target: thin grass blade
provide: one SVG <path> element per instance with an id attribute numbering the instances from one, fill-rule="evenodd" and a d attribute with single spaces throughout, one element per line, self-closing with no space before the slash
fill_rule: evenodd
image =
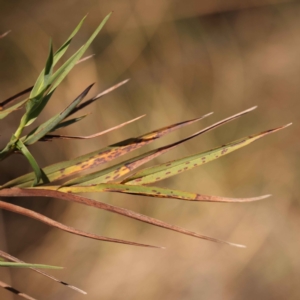
<path id="1" fill-rule="evenodd" d="M 81 27 L 86 17 L 84 17 L 79 23 L 66 41 L 55 53 L 53 57 L 53 65 L 54 67 L 67 50 L 73 38 L 77 33 Z M 31 92 L 30 97 L 31 98 L 35 97 L 41 90 L 44 85 L 44 74 L 45 70 L 43 69 L 38 78 Z"/>
<path id="2" fill-rule="evenodd" d="M 237 244 L 221 240 L 210 237 L 194 232 L 185 229 L 177 226 L 166 223 L 160 220 L 143 215 L 130 210 L 118 207 L 84 197 L 74 194 L 68 193 L 64 193 L 59 191 L 43 189 L 31 188 L 26 189 L 16 188 L 11 188 L 9 189 L 4 189 L 0 190 L 0 196 L 5 197 L 44 197 L 57 198 L 63 200 L 82 204 L 114 213 L 130 218 L 146 223 L 163 228 L 194 237 L 218 243 L 220 243 L 241 248 L 245 248 L 244 245 Z M 0 209 L 2 204 L 0 200 Z"/>
<path id="3" fill-rule="evenodd" d="M 31 210 L 6 202 L 0 201 L 0 209 L 3 209 L 35 219 L 48 225 L 62 230 L 73 234 L 93 239 L 103 241 L 117 243 L 130 245 L 137 246 L 155 248 L 162 248 L 160 247 L 143 244 L 128 241 L 117 239 L 105 237 L 94 234 L 88 233 L 63 224 L 53 220 L 41 214 L 35 212 Z"/>
<path id="4" fill-rule="evenodd" d="M 59 129 L 64 128 L 71 125 L 76 123 L 80 121 L 85 118 L 85 117 L 89 115 L 88 114 L 75 118 L 74 118 L 61 122 L 54 127 L 51 131 L 52 132 L 53 132 Z M 38 141 L 43 141 L 45 138 L 45 137 L 41 139 Z"/>
<path id="5" fill-rule="evenodd" d="M 30 267 L 30 269 L 46 277 L 50 278 L 50 279 L 59 283 L 65 286 L 78 292 L 83 294 L 87 294 L 86 292 L 70 284 L 60 280 L 55 277 L 44 272 L 34 267 Z M 5 252 L 1 250 L 0 251 L 0 256 L 8 260 L 21 263 L 25 263 L 25 262 Z"/>
<path id="6" fill-rule="evenodd" d="M 5 100 L 0 103 L 0 110 L 4 109 L 2 108 L 4 107 L 11 103 L 13 101 L 22 96 L 27 94 L 32 90 L 33 86 L 30 87 L 12 96 Z"/>
<path id="7" fill-rule="evenodd" d="M 71 114 L 73 114 L 91 104 L 105 95 L 115 90 L 128 82 L 131 79 L 127 79 L 109 88 L 102 92 L 90 99 L 80 104 L 73 110 Z"/>
<path id="8" fill-rule="evenodd" d="M 117 180 L 121 177 L 125 176 L 137 168 L 153 159 L 167 152 L 185 142 L 207 132 L 238 118 L 250 112 L 257 107 L 253 107 L 251 108 L 229 117 L 205 128 L 201 130 L 186 138 L 179 141 L 159 148 L 155 150 L 152 150 L 146 153 L 118 164 L 109 168 L 85 175 L 76 178 L 66 182 L 63 186 L 76 185 L 89 185 L 103 183 L 112 182 Z M 201 118 L 204 118 L 210 114 L 207 114 Z"/>
<path id="9" fill-rule="evenodd" d="M 240 139 L 220 147 L 215 148 L 211 150 L 205 152 L 199 153 L 183 158 L 169 162 L 145 169 L 138 172 L 132 176 L 126 179 L 122 183 L 133 185 L 141 185 L 148 184 L 162 180 L 186 171 L 214 160 L 219 158 L 234 151 L 243 147 L 271 133 L 273 133 L 285 128 L 291 124 L 288 125 L 265 131 L 264 132 Z"/>
<path id="10" fill-rule="evenodd" d="M 47 190 L 48 189 L 58 190 L 65 193 L 84 193 L 107 192 L 113 192 L 130 194 L 137 195 L 147 196 L 159 198 L 166 198 L 182 200 L 191 201 L 218 202 L 226 202 L 230 203 L 245 202 L 251 202 L 261 200 L 270 197 L 270 195 L 265 195 L 257 197 L 245 198 L 231 198 L 216 196 L 205 195 L 197 193 L 188 192 L 166 188 L 162 188 L 154 186 L 148 186 L 132 185 L 113 183 L 106 183 L 104 184 L 93 185 L 87 186 L 72 186 L 68 187 L 64 186 L 47 186 Z"/>
<path id="11" fill-rule="evenodd" d="M 38 300 L 34 298 L 16 289 L 10 285 L 9 285 L 2 281 L 0 281 L 0 287 L 1 287 L 14 294 L 19 296 L 24 299 L 31 300 Z"/>
<path id="12" fill-rule="evenodd" d="M 110 132 L 121 128 L 144 117 L 145 117 L 145 115 L 141 115 L 143 116 L 140 116 L 131 120 L 127 121 L 123 123 L 98 133 L 86 136 L 78 136 L 60 135 L 46 135 L 42 140 L 64 139 L 90 139 L 95 138 L 101 136 Z"/>
<path id="13" fill-rule="evenodd" d="M 11 113 L 15 111 L 20 108 L 20 107 L 26 103 L 27 99 L 24 100 L 8 108 L 3 110 L 1 108 L 0 111 L 0 119 L 3 119 Z"/>
<path id="14" fill-rule="evenodd" d="M 35 179 L 33 183 L 33 186 L 37 185 L 42 179 L 43 183 L 49 183 L 49 181 L 47 177 L 39 166 L 35 159 L 21 140 L 18 140 L 16 144 L 18 150 L 20 150 L 22 154 L 26 157 L 34 171 L 35 175 Z"/>
<path id="15" fill-rule="evenodd" d="M 68 107 L 35 129 L 25 138 L 24 143 L 24 144 L 28 145 L 32 144 L 36 142 L 43 137 L 48 133 L 54 129 L 59 123 L 67 117 L 68 117 L 70 113 L 87 94 L 93 85 L 94 84 L 92 84 L 83 91 Z"/>
<path id="16" fill-rule="evenodd" d="M 0 267 L 8 267 L 25 268 L 31 268 L 48 269 L 63 269 L 63 267 L 53 266 L 49 265 L 37 264 L 21 263 L 13 262 L 6 262 L 0 261 Z"/>
<path id="17" fill-rule="evenodd" d="M 108 20 L 111 14 L 111 13 L 107 15 L 94 32 L 85 44 L 74 54 L 55 72 L 51 78 L 51 79 L 50 83 L 54 85 L 50 88 L 50 92 L 56 89 L 56 88 L 62 81 L 72 69 L 79 60 L 95 38 Z"/>
<path id="18" fill-rule="evenodd" d="M 124 155 L 151 143 L 160 138 L 178 129 L 196 122 L 200 120 L 197 118 L 167 126 L 135 138 L 126 139 L 121 142 L 114 144 L 102 149 L 80 156 L 72 160 L 57 163 L 53 165 L 44 168 L 44 173 L 49 177 L 50 182 L 61 179 L 87 169 L 101 165 L 123 155 Z M 23 187 L 28 187 L 32 185 L 34 178 L 34 173 L 30 173 L 12 180 L 4 184 L 3 187 L 14 187 L 18 186 Z"/>

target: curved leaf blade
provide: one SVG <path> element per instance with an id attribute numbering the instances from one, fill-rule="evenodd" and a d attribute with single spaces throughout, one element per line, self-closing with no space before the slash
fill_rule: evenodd
<path id="1" fill-rule="evenodd" d="M 241 248 L 245 248 L 244 245 L 237 244 L 221 240 L 207 236 L 191 231 L 185 229 L 181 227 L 169 224 L 157 219 L 131 211 L 131 210 L 111 205 L 74 194 L 60 192 L 60 191 L 44 189 L 32 188 L 25 189 L 19 188 L 12 188 L 10 189 L 4 189 L 0 190 L 0 196 L 5 197 L 44 197 L 57 198 L 63 200 L 82 204 L 114 213 L 152 225 L 194 237 L 218 243 L 220 243 Z M 0 200 L 0 209 L 2 204 Z"/>
<path id="2" fill-rule="evenodd" d="M 18 148 L 27 159 L 32 167 L 34 171 L 36 177 L 33 183 L 34 186 L 38 184 L 42 179 L 43 183 L 48 183 L 49 181 L 47 177 L 39 166 L 35 159 L 21 140 L 18 140 L 16 143 L 17 148 Z"/>
<path id="3" fill-rule="evenodd" d="M 182 200 L 191 201 L 218 202 L 238 203 L 239 202 L 251 202 L 261 200 L 270 197 L 270 195 L 265 195 L 257 197 L 245 198 L 231 198 L 216 196 L 205 195 L 197 193 L 188 192 L 166 188 L 162 188 L 154 186 L 148 186 L 132 185 L 113 183 L 106 184 L 102 184 L 86 186 L 72 186 L 68 187 L 62 186 L 47 186 L 47 189 L 52 189 L 60 191 L 66 193 L 83 193 L 106 192 L 113 192 L 130 194 L 137 195 L 147 196 L 159 198 L 166 198 Z"/>
<path id="4" fill-rule="evenodd" d="M 102 241 L 117 243 L 130 245 L 137 246 L 153 248 L 162 248 L 160 247 L 154 246 L 127 241 L 118 239 L 110 238 L 89 233 L 85 232 L 63 224 L 53 220 L 41 214 L 35 212 L 31 210 L 6 202 L 0 201 L 0 209 L 3 209 L 35 219 L 48 225 L 62 230 L 76 235 Z"/>

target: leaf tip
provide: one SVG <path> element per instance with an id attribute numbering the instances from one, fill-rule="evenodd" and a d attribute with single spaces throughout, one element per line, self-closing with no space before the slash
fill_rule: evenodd
<path id="1" fill-rule="evenodd" d="M 242 248 L 247 248 L 245 245 L 233 243 L 230 243 L 230 245 L 235 247 Z"/>
<path id="2" fill-rule="evenodd" d="M 268 198 L 272 196 L 272 194 L 266 194 L 268 195 L 264 195 L 260 197 L 260 199 L 264 199 Z"/>
<path id="3" fill-rule="evenodd" d="M 254 106 L 250 108 L 246 110 L 245 111 L 245 112 L 249 112 L 254 110 L 259 106 Z"/>
<path id="4" fill-rule="evenodd" d="M 206 114 L 201 118 L 204 118 L 209 116 L 213 114 L 215 112 L 211 112 Z"/>

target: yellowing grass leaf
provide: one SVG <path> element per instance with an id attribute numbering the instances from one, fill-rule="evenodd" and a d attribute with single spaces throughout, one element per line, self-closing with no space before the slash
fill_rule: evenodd
<path id="1" fill-rule="evenodd" d="M 240 139 L 222 146 L 213 149 L 202 153 L 198 153 L 187 157 L 172 161 L 156 166 L 145 169 L 124 180 L 122 183 L 125 183 L 131 185 L 141 185 L 148 184 L 159 181 L 178 174 L 194 168 L 216 159 L 230 153 L 247 145 L 255 141 L 260 138 L 269 134 L 280 130 L 290 125 L 289 123 L 288 125 L 265 131 L 261 133 Z"/>
<path id="2" fill-rule="evenodd" d="M 83 193 L 106 192 L 114 192 L 131 194 L 147 196 L 159 198 L 166 198 L 193 201 L 218 202 L 251 202 L 261 200 L 266 198 L 271 195 L 266 195 L 257 197 L 247 198 L 229 198 L 217 196 L 213 196 L 171 189 L 152 186 L 148 186 L 132 185 L 122 184 L 106 183 L 102 184 L 87 186 L 73 186 L 67 187 L 51 186 L 47 186 L 47 189 L 51 189 L 58 190 L 65 193 Z"/>
<path id="3" fill-rule="evenodd" d="M 126 154 L 152 142 L 175 130 L 191 124 L 201 119 L 200 118 L 190 120 L 174 124 L 151 132 L 136 138 L 131 138 L 109 146 L 103 149 L 92 152 L 78 157 L 72 160 L 57 163 L 53 165 L 44 168 L 43 170 L 51 182 L 57 180 L 70 176 L 79 172 L 108 162 L 116 158 Z M 32 185 L 34 178 L 34 173 L 29 173 L 8 182 L 1 187 L 11 187 L 13 186 L 28 187 Z"/>
<path id="4" fill-rule="evenodd" d="M 146 153 L 131 159 L 127 160 L 109 168 L 85 175 L 76 178 L 66 182 L 63 186 L 76 185 L 89 185 L 103 183 L 111 182 L 115 181 L 121 177 L 123 177 L 140 166 L 161 155 L 187 141 L 200 135 L 216 128 L 240 117 L 245 114 L 255 109 L 257 107 L 253 107 L 227 118 L 205 128 L 201 130 L 186 138 L 179 141 L 159 148 L 155 150 L 150 151 Z M 210 114 L 207 114 L 201 118 L 204 118 Z"/>

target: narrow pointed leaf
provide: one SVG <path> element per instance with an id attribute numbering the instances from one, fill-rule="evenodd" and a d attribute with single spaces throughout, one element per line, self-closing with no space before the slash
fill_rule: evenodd
<path id="1" fill-rule="evenodd" d="M 49 101 L 53 94 L 53 92 L 50 93 L 42 97 L 41 100 L 38 105 L 27 114 L 26 117 L 28 121 L 26 122 L 26 126 L 28 126 L 32 124 L 37 118 L 43 110 Z"/>
<path id="2" fill-rule="evenodd" d="M 265 131 L 261 133 L 240 139 L 220 147 L 215 148 L 211 150 L 176 160 L 142 170 L 141 171 L 126 179 L 122 182 L 131 185 L 141 185 L 148 184 L 162 180 L 199 166 L 223 156 L 243 147 L 259 139 L 264 136 L 269 134 L 280 130 L 288 126 L 289 125 Z"/>
<path id="3" fill-rule="evenodd" d="M 16 289 L 10 285 L 9 285 L 2 281 L 0 281 L 0 287 L 1 287 L 14 294 L 19 296 L 20 297 L 24 299 L 31 300 L 38 300 L 34 298 Z"/>
<path id="4" fill-rule="evenodd" d="M 39 264 L 20 263 L 14 262 L 6 262 L 0 261 L 0 267 L 9 267 L 26 268 L 32 268 L 49 269 L 63 269 L 62 267 L 54 266 Z"/>
<path id="5" fill-rule="evenodd" d="M 20 97 L 29 93 L 30 93 L 33 88 L 33 86 L 30 87 L 12 96 L 5 100 L 0 103 L 0 113 L 2 109 L 9 104 L 13 101 Z M 76 63 L 76 65 L 89 59 L 95 55 L 90 55 L 88 56 L 83 58 Z M 22 104 L 26 101 L 29 99 L 26 99 Z M 42 72 L 41 74 L 43 74 Z"/>
<path id="6" fill-rule="evenodd" d="M 142 165 L 159 156 L 173 148 L 179 144 L 184 141 L 182 141 L 175 143 L 150 151 L 146 153 L 120 163 L 111 167 L 95 172 L 81 176 L 66 182 L 63 186 L 76 185 L 88 185 L 111 182 L 116 180 L 124 176 L 135 169 Z M 212 114 L 210 113 L 198 118 L 200 120 Z"/>
<path id="7" fill-rule="evenodd" d="M 60 280 L 55 277 L 44 272 L 34 267 L 30 267 L 30 269 L 46 277 L 50 278 L 50 279 L 59 283 L 65 286 L 78 292 L 83 294 L 87 294 L 86 292 L 70 284 Z M 8 260 L 21 263 L 25 263 L 25 262 L 5 252 L 1 250 L 0 251 L 0 257 L 2 257 Z"/>
<path id="8" fill-rule="evenodd" d="M 63 224 L 53 220 L 41 214 L 35 212 L 31 210 L 6 202 L 0 201 L 0 209 L 3 209 L 35 219 L 48 225 L 62 230 L 76 235 L 85 237 L 97 240 L 116 243 L 131 245 L 136 246 L 155 248 L 160 248 L 162 247 L 153 246 L 145 244 L 136 243 L 134 242 L 117 239 L 101 236 L 94 234 L 88 233 Z"/>
<path id="9" fill-rule="evenodd" d="M 5 100 L 0 103 L 0 110 L 1 110 L 10 103 L 20 97 L 27 94 L 32 90 L 33 86 L 30 87 L 12 96 Z"/>
<path id="10" fill-rule="evenodd" d="M 91 104 L 105 95 L 115 90 L 128 82 L 131 79 L 127 79 L 109 88 L 102 92 L 90 99 L 80 104 L 73 110 L 71 114 L 73 114 Z"/>
<path id="11" fill-rule="evenodd" d="M 53 57 L 53 66 L 57 65 L 56 64 L 64 54 L 67 50 L 73 38 L 77 33 L 81 27 L 86 17 L 84 17 L 79 23 L 67 40 L 55 53 Z M 42 70 L 31 92 L 30 97 L 35 97 L 40 91 L 42 87 L 43 85 L 44 87 L 44 70 Z"/>
<path id="12" fill-rule="evenodd" d="M 118 125 L 111 128 L 98 133 L 86 136 L 77 136 L 59 135 L 48 135 L 44 136 L 43 140 L 63 139 L 90 139 L 98 137 L 115 130 L 120 128 L 131 123 L 140 119 L 144 117 L 146 115 L 143 115 L 138 117 L 123 123 Z"/>
<path id="13" fill-rule="evenodd" d="M 31 188 L 26 189 L 18 188 L 12 188 L 8 189 L 4 189 L 0 190 L 0 197 L 45 197 L 56 198 L 68 201 L 82 204 L 104 210 L 137 220 L 146 223 L 163 228 L 194 237 L 214 242 L 226 244 L 232 246 L 243 248 L 246 246 L 237 244 L 217 239 L 193 232 L 177 226 L 169 224 L 154 218 L 140 214 L 130 210 L 118 207 L 84 197 L 75 194 L 67 193 L 59 192 L 61 191 L 43 189 Z M 0 209 L 2 204 L 0 200 Z"/>
<path id="14" fill-rule="evenodd" d="M 44 92 L 47 90 L 51 83 L 50 81 L 52 74 L 53 68 L 53 64 L 54 56 L 53 58 L 52 40 L 50 40 L 49 48 L 49 52 L 45 67 L 42 73 L 41 80 L 39 78 L 31 91 L 28 101 L 26 105 L 26 112 L 22 119 L 21 126 L 28 126 L 34 122 L 45 106 L 51 97 L 53 93 L 49 93 L 49 95 L 44 95 Z"/>
<path id="15" fill-rule="evenodd" d="M 251 202 L 261 200 L 269 197 L 271 195 L 266 195 L 257 197 L 247 198 L 229 198 L 217 196 L 213 196 L 171 189 L 152 186 L 129 185 L 125 184 L 109 183 L 110 184 L 104 183 L 106 184 L 102 184 L 87 186 L 72 186 L 68 187 L 62 186 L 63 187 L 55 186 L 47 186 L 47 190 L 48 189 L 58 190 L 65 193 L 84 193 L 107 192 L 114 192 L 130 194 L 147 196 L 159 198 L 166 198 L 193 201 L 216 202 Z"/>
<path id="16" fill-rule="evenodd" d="M 18 140 L 16 144 L 17 147 L 25 157 L 26 157 L 33 169 L 36 177 L 33 183 L 33 185 L 37 185 L 42 179 L 43 183 L 48 183 L 49 181 L 47 177 L 39 166 L 34 158 L 27 148 L 22 142 L 21 140 Z"/>
<path id="17" fill-rule="evenodd" d="M 0 108 L 0 119 L 2 119 L 9 115 L 11 113 L 18 109 L 24 104 L 26 103 L 27 99 L 24 100 L 6 109 L 2 110 Z"/>
<path id="18" fill-rule="evenodd" d="M 93 85 L 94 84 L 92 84 L 83 91 L 68 107 L 35 129 L 25 138 L 24 144 L 29 145 L 35 143 L 49 132 L 53 130 L 63 119 L 65 119 L 76 106 L 87 94 Z"/>
<path id="19" fill-rule="evenodd" d="M 116 158 L 126 154 L 152 142 L 175 130 L 194 123 L 195 122 L 199 121 L 199 118 L 178 123 L 165 127 L 159 129 L 143 135 L 139 137 L 127 139 L 121 142 L 114 144 L 102 149 L 80 156 L 72 160 L 57 163 L 48 167 L 44 168 L 44 173 L 49 177 L 50 182 L 61 179 L 79 172 L 108 162 Z M 30 187 L 34 179 L 34 173 L 30 173 L 19 177 L 4 184 L 3 187 L 11 187 L 13 186 Z"/>
<path id="20" fill-rule="evenodd" d="M 109 168 L 85 175 L 76 178 L 66 182 L 63 186 L 74 185 L 89 185 L 94 184 L 105 183 L 115 181 L 121 177 L 123 177 L 140 166 L 161 155 L 187 141 L 216 128 L 238 118 L 255 109 L 257 107 L 253 107 L 227 118 L 205 128 L 197 132 L 190 136 L 179 141 L 159 148 L 148 152 L 132 159 L 127 160 Z"/>
<path id="21" fill-rule="evenodd" d="M 48 86 L 50 79 L 51 75 L 52 77 L 53 65 L 54 59 L 53 54 L 52 41 L 50 38 L 49 53 L 45 68 L 44 73 L 43 87 L 44 87 Z"/>
<path id="22" fill-rule="evenodd" d="M 51 131 L 52 132 L 53 132 L 59 129 L 67 127 L 73 124 L 78 122 L 83 119 L 87 116 L 89 115 L 87 114 L 85 115 L 83 115 L 79 117 L 74 118 L 61 122 L 54 127 Z M 40 141 L 43 140 L 42 138 Z"/>
<path id="23" fill-rule="evenodd" d="M 85 52 L 95 38 L 103 27 L 109 18 L 111 14 L 111 13 L 107 15 L 94 32 L 85 44 L 74 54 L 55 72 L 51 78 L 50 84 L 54 83 L 50 89 L 50 92 L 54 90 L 62 81 L 72 69 Z"/>
<path id="24" fill-rule="evenodd" d="M 77 65 L 81 63 L 86 61 L 95 56 L 95 54 L 90 54 L 92 55 L 89 55 L 85 57 L 84 57 L 77 61 L 75 65 Z"/>

